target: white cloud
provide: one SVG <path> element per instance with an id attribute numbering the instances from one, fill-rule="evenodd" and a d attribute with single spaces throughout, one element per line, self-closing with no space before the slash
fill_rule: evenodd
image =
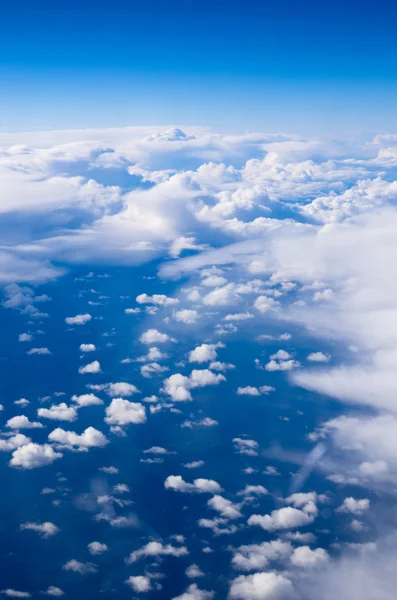
<path id="1" fill-rule="evenodd" d="M 194 350 L 189 353 L 189 362 L 195 362 L 200 363 L 212 361 L 217 358 L 217 354 L 216 349 L 220 347 L 224 347 L 224 344 L 206 344 L 204 343 L 199 346 L 197 346 Z"/>
<path id="2" fill-rule="evenodd" d="M 159 331 L 155 329 L 149 329 L 140 336 L 140 341 L 145 344 L 150 345 L 154 344 L 170 342 L 175 340 L 166 334 Z"/>
<path id="3" fill-rule="evenodd" d="M 194 579 L 205 576 L 204 575 L 204 574 L 197 564 L 190 564 L 185 571 L 186 576 L 190 579 Z"/>
<path id="4" fill-rule="evenodd" d="M 329 557 L 326 551 L 322 548 L 318 548 L 313 550 L 308 547 L 310 546 L 299 546 L 301 547 L 295 548 L 290 558 L 291 563 L 295 566 L 306 569 L 316 567 L 323 564 L 329 560 Z"/>
<path id="5" fill-rule="evenodd" d="M 330 360 L 330 356 L 321 352 L 315 352 L 313 353 L 312 353 L 307 356 L 307 360 L 313 362 L 317 362 L 322 363 L 327 362 Z"/>
<path id="6" fill-rule="evenodd" d="M 350 513 L 355 515 L 359 515 L 369 510 L 370 504 L 369 499 L 360 499 L 358 500 L 352 497 L 346 497 L 343 502 L 343 503 L 337 510 L 337 512 L 346 513 Z"/>
<path id="7" fill-rule="evenodd" d="M 198 588 L 197 584 L 191 584 L 184 593 L 179 596 L 173 598 L 172 600 L 212 600 L 215 594 L 212 591 L 202 590 Z"/>
<path id="8" fill-rule="evenodd" d="M 101 367 L 99 361 L 96 360 L 92 362 L 87 364 L 86 365 L 79 368 L 79 373 L 82 374 L 95 374 L 101 372 Z"/>
<path id="9" fill-rule="evenodd" d="M 49 586 L 46 591 L 40 592 L 46 595 L 54 597 L 59 597 L 64 595 L 64 593 L 62 589 L 58 587 L 54 586 Z"/>
<path id="10" fill-rule="evenodd" d="M 269 542 L 263 542 L 259 544 L 244 545 L 237 548 L 233 553 L 232 564 L 235 569 L 241 571 L 259 571 L 267 568 L 272 561 L 277 561 L 286 559 L 291 555 L 293 548 L 289 542 L 285 542 L 281 540 L 274 540 Z"/>
<path id="11" fill-rule="evenodd" d="M 54 450 L 50 445 L 46 444 L 42 445 L 31 442 L 22 446 L 21 446 L 14 450 L 10 462 L 10 466 L 25 469 L 30 469 L 45 466 L 51 464 L 56 460 L 62 457 L 62 453 L 54 451 Z"/>
<path id="12" fill-rule="evenodd" d="M 164 380 L 163 385 L 163 392 L 168 395 L 175 401 L 190 401 L 192 398 L 190 391 L 192 389 L 204 387 L 208 385 L 217 385 L 223 381 L 226 381 L 225 377 L 221 374 L 216 374 L 207 369 L 193 370 L 189 377 L 179 374 L 175 374 Z"/>
<path id="13" fill-rule="evenodd" d="M 129 576 L 125 583 L 130 587 L 131 587 L 134 592 L 139 593 L 145 593 L 151 591 L 152 587 L 150 578 L 147 576 L 137 575 L 139 576 Z"/>
<path id="14" fill-rule="evenodd" d="M 79 346 L 80 351 L 85 352 L 85 353 L 88 352 L 96 351 L 96 347 L 94 344 L 88 343 L 84 343 Z"/>
<path id="15" fill-rule="evenodd" d="M 48 538 L 53 536 L 57 534 L 60 530 L 54 523 L 50 522 L 37 523 L 33 522 L 27 522 L 20 525 L 20 530 L 30 530 L 39 533 L 42 538 Z"/>
<path id="16" fill-rule="evenodd" d="M 98 542 L 99 541 L 96 541 L 89 543 L 87 547 L 91 555 L 98 555 L 102 554 L 107 551 L 108 551 L 108 547 L 106 544 Z"/>
<path id="17" fill-rule="evenodd" d="M 89 573 L 93 573 L 97 572 L 97 568 L 95 564 L 89 562 L 83 563 L 75 559 L 71 559 L 61 567 L 65 571 L 71 571 L 83 575 Z"/>
<path id="18" fill-rule="evenodd" d="M 194 480 L 193 483 L 189 483 L 183 480 L 182 476 L 176 476 L 172 475 L 167 477 L 164 483 L 164 487 L 178 492 L 191 493 L 205 493 L 216 494 L 222 492 L 222 489 L 218 482 L 210 479 L 206 479 L 200 478 Z"/>
<path id="19" fill-rule="evenodd" d="M 83 407 L 95 405 L 102 405 L 103 401 L 92 393 L 87 393 L 89 394 L 83 394 L 78 396 L 74 395 L 72 397 L 73 402 L 75 402 L 79 407 Z"/>
<path id="20" fill-rule="evenodd" d="M 192 309 L 180 309 L 182 310 L 174 311 L 173 314 L 173 319 L 176 321 L 181 322 L 185 324 L 192 324 L 196 322 L 200 315 L 199 314 L 196 310 Z"/>
<path id="21" fill-rule="evenodd" d="M 273 572 L 259 572 L 252 575 L 242 575 L 231 581 L 229 593 L 229 598 L 239 600 L 290 600 L 296 598 L 293 586 L 290 580 L 284 575 Z"/>
<path id="22" fill-rule="evenodd" d="M 136 296 L 136 302 L 139 304 L 152 304 L 160 306 L 170 306 L 178 304 L 179 300 L 176 298 L 169 297 L 163 294 L 154 294 L 151 296 L 149 296 L 145 293 Z"/>
<path id="23" fill-rule="evenodd" d="M 183 546 L 174 546 L 171 544 L 167 544 L 165 545 L 160 542 L 155 541 L 151 541 L 141 548 L 133 552 L 126 558 L 125 562 L 129 565 L 134 563 L 142 558 L 148 557 L 169 556 L 177 557 L 186 556 L 189 554 L 187 547 Z"/>
<path id="24" fill-rule="evenodd" d="M 263 394 L 267 394 L 275 390 L 276 389 L 270 386 L 260 386 L 259 388 L 252 386 L 247 386 L 245 387 L 238 387 L 236 394 L 238 395 L 259 396 Z"/>
<path id="25" fill-rule="evenodd" d="M 27 416 L 23 415 L 13 417 L 6 422 L 6 427 L 13 429 L 26 429 L 39 428 L 43 428 L 42 424 L 38 422 L 31 422 Z"/>
<path id="26" fill-rule="evenodd" d="M 108 442 L 103 433 L 90 426 L 80 435 L 72 431 L 66 431 L 61 428 L 57 428 L 50 433 L 48 437 L 49 441 L 56 444 L 57 448 L 64 449 L 70 449 L 87 450 L 88 448 L 99 447 L 104 447 Z"/>
<path id="27" fill-rule="evenodd" d="M 39 408 L 37 411 L 38 416 L 42 418 L 53 420 L 59 420 L 71 422 L 77 419 L 77 413 L 76 408 L 66 405 L 66 403 L 61 403 L 57 405 L 51 405 L 50 408 Z"/>
<path id="28" fill-rule="evenodd" d="M 145 407 L 140 403 L 131 402 L 122 398 L 114 398 L 109 406 L 105 410 L 106 413 L 105 422 L 111 425 L 125 426 L 131 424 L 141 424 L 146 422 L 146 414 Z"/>
<path id="29" fill-rule="evenodd" d="M 51 353 L 49 349 L 45 347 L 41 347 L 39 348 L 32 348 L 28 351 L 27 352 L 28 355 L 50 355 Z"/>
<path id="30" fill-rule="evenodd" d="M 73 317 L 67 317 L 65 318 L 65 322 L 69 325 L 82 325 L 90 321 L 91 321 L 92 317 L 93 316 L 88 313 L 83 313 L 85 314 L 79 314 Z"/>

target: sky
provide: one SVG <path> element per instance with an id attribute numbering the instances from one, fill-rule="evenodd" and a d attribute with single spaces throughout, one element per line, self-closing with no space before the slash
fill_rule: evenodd
<path id="1" fill-rule="evenodd" d="M 354 0 L 320 3 L 313 0 L 269 2 L 265 0 L 201 2 L 182 0 L 137 2 L 133 0 L 66 2 L 16 0 L 3 6 L 0 27 L 0 131 L 11 131 L 140 125 L 201 125 L 226 130 L 286 131 L 304 135 L 338 135 L 362 132 L 386 132 L 396 125 L 396 49 L 395 25 L 397 9 L 393 0 L 368 1 Z"/>
<path id="2" fill-rule="evenodd" d="M 387 2 L 192 2 L 71 2 L 9 2 L 0 13 L 0 388 L 0 597 L 38 600 L 47 597 L 114 600 L 395 600 L 397 537 L 397 368 L 397 139 L 395 117 L 396 3 Z"/>

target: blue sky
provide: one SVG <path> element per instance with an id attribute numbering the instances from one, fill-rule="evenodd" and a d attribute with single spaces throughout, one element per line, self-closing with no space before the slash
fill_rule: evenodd
<path id="1" fill-rule="evenodd" d="M 315 133 L 327 134 L 363 131 L 386 131 L 395 126 L 397 43 L 394 28 L 397 10 L 395 2 L 337 1 L 331 3 L 254 0 L 247 2 L 199 2 L 184 0 L 138 2 L 118 0 L 114 2 L 32 2 L 18 0 L 2 7 L 0 44 L 1 110 L 0 126 L 2 131 L 153 124 L 205 125 L 231 130 L 259 129 L 269 131 L 291 131 L 302 134 Z"/>

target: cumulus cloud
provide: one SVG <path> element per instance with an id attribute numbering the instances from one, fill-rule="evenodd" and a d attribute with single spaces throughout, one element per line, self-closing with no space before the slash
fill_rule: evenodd
<path id="1" fill-rule="evenodd" d="M 61 403 L 57 405 L 51 405 L 50 408 L 40 408 L 36 411 L 39 417 L 51 420 L 59 420 L 73 422 L 77 417 L 77 413 L 76 408 L 66 405 L 66 403 Z"/>
<path id="2" fill-rule="evenodd" d="M 141 424 L 146 422 L 146 411 L 144 406 L 140 403 L 134 403 L 122 398 L 114 398 L 109 406 L 105 410 L 106 413 L 105 422 L 110 425 L 123 426 L 131 424 Z"/>
<path id="3" fill-rule="evenodd" d="M 185 376 L 181 374 L 175 374 L 164 380 L 163 385 L 163 391 L 175 401 L 189 401 L 193 399 L 189 390 L 203 387 L 210 385 L 217 385 L 227 379 L 221 374 L 216 374 L 208 369 L 202 369 L 200 370 L 193 370 L 189 376 Z"/>
<path id="4" fill-rule="evenodd" d="M 53 536 L 57 534 L 60 530 L 54 523 L 48 522 L 39 523 L 31 522 L 27 522 L 20 525 L 20 530 L 30 530 L 38 533 L 43 538 L 48 538 Z"/>
<path id="5" fill-rule="evenodd" d="M 168 335 L 159 331 L 155 329 L 149 329 L 140 336 L 140 341 L 145 344 L 150 345 L 169 342 L 175 340 Z"/>
<path id="6" fill-rule="evenodd" d="M 91 321 L 92 317 L 93 316 L 88 313 L 83 313 L 85 314 L 79 314 L 73 317 L 66 317 L 65 320 L 66 324 L 71 325 L 83 325 L 90 321 Z"/>
<path id="7" fill-rule="evenodd" d="M 44 466 L 51 464 L 56 460 L 62 457 L 62 453 L 54 451 L 54 450 L 50 445 L 46 444 L 42 445 L 30 442 L 21 446 L 14 450 L 10 462 L 10 466 L 25 469 L 31 469 Z"/>
<path id="8" fill-rule="evenodd" d="M 87 364 L 86 365 L 79 368 L 79 373 L 82 374 L 95 374 L 101 372 L 101 367 L 99 361 L 96 360 L 92 362 Z"/>
<path id="9" fill-rule="evenodd" d="M 188 550 L 186 546 L 175 546 L 171 544 L 164 544 L 160 542 L 155 541 L 151 541 L 138 550 L 134 551 L 126 558 L 125 562 L 129 565 L 137 561 L 142 558 L 150 557 L 169 556 L 177 557 L 186 556 L 189 554 Z"/>
<path id="10" fill-rule="evenodd" d="M 104 447 L 108 442 L 103 433 L 90 426 L 80 435 L 72 431 L 66 431 L 61 428 L 58 428 L 49 433 L 48 440 L 56 445 L 60 449 L 76 449 L 82 451 L 95 447 Z"/>
<path id="11" fill-rule="evenodd" d="M 292 582 L 287 577 L 282 574 L 271 572 L 259 572 L 252 575 L 242 575 L 231 581 L 229 593 L 229 598 L 240 600 L 291 600 L 296 598 Z"/>
<path id="12" fill-rule="evenodd" d="M 222 492 L 222 489 L 218 482 L 210 479 L 206 479 L 200 478 L 194 480 L 193 483 L 189 483 L 183 480 L 181 476 L 176 476 L 172 475 L 168 476 L 164 483 L 164 488 L 179 492 L 190 493 L 207 493 L 216 494 Z"/>

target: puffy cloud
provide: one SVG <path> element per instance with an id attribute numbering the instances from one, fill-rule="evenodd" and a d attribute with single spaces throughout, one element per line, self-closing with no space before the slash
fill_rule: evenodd
<path id="1" fill-rule="evenodd" d="M 152 588 L 150 577 L 146 576 L 139 575 L 137 576 L 129 576 L 125 583 L 130 587 L 131 587 L 134 592 L 140 593 L 144 593 L 149 592 Z"/>
<path id="2" fill-rule="evenodd" d="M 45 347 L 41 347 L 39 348 L 32 348 L 28 351 L 27 352 L 28 355 L 50 355 L 51 353 L 49 349 Z"/>
<path id="3" fill-rule="evenodd" d="M 233 442 L 235 450 L 240 454 L 251 456 L 257 456 L 258 452 L 259 444 L 254 440 L 243 438 L 233 438 Z"/>
<path id="4" fill-rule="evenodd" d="M 359 515 L 365 512 L 369 509 L 370 505 L 369 499 L 360 499 L 358 500 L 352 497 L 346 497 L 343 502 L 343 503 L 337 510 L 338 512 L 345 513 L 350 513 L 355 515 Z"/>
<path id="5" fill-rule="evenodd" d="M 79 373 L 82 374 L 93 374 L 101 372 L 101 367 L 99 361 L 96 360 L 90 363 L 89 363 L 84 366 L 79 368 Z"/>
<path id="6" fill-rule="evenodd" d="M 239 509 L 240 507 L 234 504 L 229 500 L 217 494 L 216 494 L 207 502 L 208 506 L 214 510 L 220 513 L 221 516 L 228 519 L 234 519 L 242 517 L 242 515 Z"/>
<path id="7" fill-rule="evenodd" d="M 122 398 L 114 398 L 109 406 L 105 410 L 106 413 L 105 422 L 111 425 L 125 426 L 131 424 L 141 424 L 146 422 L 146 414 L 145 407 L 140 403 L 131 402 Z"/>
<path id="8" fill-rule="evenodd" d="M 79 396 L 74 395 L 73 394 L 72 399 L 79 407 L 83 407 L 95 405 L 102 405 L 103 401 L 92 393 L 87 393 L 89 394 L 83 394 Z"/>
<path id="9" fill-rule="evenodd" d="M 290 580 L 284 575 L 272 572 L 259 572 L 252 575 L 242 575 L 231 581 L 229 593 L 229 598 L 239 600 L 290 600 L 296 598 L 293 586 Z"/>
<path id="10" fill-rule="evenodd" d="M 38 416 L 42 418 L 53 420 L 59 420 L 71 422 L 77 419 L 77 412 L 75 408 L 71 406 L 67 406 L 66 403 L 61 403 L 57 405 L 53 405 L 49 408 L 39 408 L 37 411 Z"/>
<path id="11" fill-rule="evenodd" d="M 295 566 L 306 569 L 316 567 L 323 564 L 330 559 L 325 549 L 319 548 L 313 550 L 308 547 L 310 546 L 299 546 L 301 547 L 295 548 L 290 558 L 291 563 Z"/>
<path id="12" fill-rule="evenodd" d="M 204 574 L 197 564 L 190 564 L 185 571 L 186 576 L 190 579 L 194 579 L 205 576 L 204 575 Z"/>
<path id="13" fill-rule="evenodd" d="M 185 324 L 192 324 L 196 322 L 200 315 L 199 314 L 196 310 L 192 309 L 180 309 L 182 310 L 174 311 L 173 314 L 173 319 L 176 321 L 181 322 Z"/>
<path id="14" fill-rule="evenodd" d="M 154 294 L 151 296 L 149 296 L 145 293 L 137 295 L 136 300 L 138 304 L 152 304 L 160 306 L 171 306 L 179 303 L 179 300 L 176 298 L 169 297 L 163 294 Z"/>
<path id="15" fill-rule="evenodd" d="M 168 476 L 164 483 L 165 488 L 180 492 L 189 493 L 205 493 L 216 494 L 222 492 L 222 489 L 218 482 L 210 479 L 206 479 L 200 478 L 194 480 L 193 483 L 189 483 L 183 480 L 182 476 L 176 476 L 172 475 Z"/>
<path id="16" fill-rule="evenodd" d="M 141 335 L 139 339 L 143 343 L 149 345 L 161 343 L 165 343 L 171 341 L 176 341 L 166 334 L 159 331 L 155 329 L 149 329 Z"/>
<path id="17" fill-rule="evenodd" d="M 62 453 L 54 451 L 54 450 L 50 445 L 46 444 L 41 445 L 32 442 L 19 447 L 13 452 L 10 462 L 10 466 L 25 469 L 31 469 L 44 466 L 51 464 L 56 460 L 62 457 Z"/>
<path id="18" fill-rule="evenodd" d="M 3 590 L 0 592 L 8 597 L 15 598 L 29 598 L 31 597 L 31 593 L 22 591 L 20 591 L 10 588 Z"/>
<path id="19" fill-rule="evenodd" d="M 330 360 L 330 356 L 321 352 L 313 352 L 315 353 L 311 353 L 307 356 L 307 360 L 311 362 L 315 362 L 322 363 L 327 362 Z"/>
<path id="20" fill-rule="evenodd" d="M 16 449 L 21 446 L 29 444 L 32 439 L 22 434 L 18 433 L 18 434 L 11 436 L 6 439 L 0 439 L 0 451 L 11 451 Z"/>
<path id="21" fill-rule="evenodd" d="M 96 347 L 94 344 L 88 343 L 84 343 L 80 345 L 79 348 L 81 352 L 91 352 L 96 351 Z"/>
<path id="22" fill-rule="evenodd" d="M 106 544 L 98 542 L 99 541 L 96 541 L 89 543 L 87 547 L 91 555 L 98 555 L 102 554 L 107 551 L 108 551 L 108 547 Z"/>
<path id="23" fill-rule="evenodd" d="M 220 347 L 224 347 L 224 345 L 220 343 L 221 344 L 206 344 L 204 343 L 199 346 L 197 346 L 194 350 L 189 353 L 189 362 L 195 362 L 200 363 L 212 361 L 217 358 L 217 354 L 216 349 Z"/>
<path id="24" fill-rule="evenodd" d="M 24 429 L 39 428 L 43 428 L 42 424 L 38 422 L 31 422 L 28 417 L 24 415 L 20 415 L 12 418 L 7 421 L 6 427 L 13 429 Z"/>
<path id="25" fill-rule="evenodd" d="M 173 598 L 172 600 L 212 600 L 215 594 L 212 591 L 202 590 L 198 588 L 197 584 L 191 584 L 184 593 L 179 596 Z"/>
<path id="26" fill-rule="evenodd" d="M 238 387 L 238 388 L 235 394 L 240 395 L 259 396 L 263 394 L 267 394 L 275 390 L 276 389 L 270 386 L 261 386 L 258 388 L 254 386 L 247 386 L 245 387 Z"/>
<path id="27" fill-rule="evenodd" d="M 29 530 L 34 531 L 40 534 L 40 536 L 44 538 L 48 538 L 53 536 L 57 534 L 60 530 L 54 523 L 50 522 L 37 523 L 33 522 L 27 522 L 20 525 L 20 530 Z"/>
<path id="28" fill-rule="evenodd" d="M 192 398 L 190 391 L 192 389 L 204 387 L 208 385 L 217 385 L 223 381 L 226 381 L 225 377 L 221 374 L 216 374 L 206 368 L 201 370 L 193 370 L 189 377 L 179 374 L 175 374 L 164 380 L 163 385 L 163 391 L 175 401 L 190 401 Z"/>
<path id="29" fill-rule="evenodd" d="M 62 569 L 65 571 L 71 571 L 82 575 L 90 573 L 94 573 L 97 572 L 97 568 L 95 564 L 89 562 L 83 563 L 75 559 L 72 559 L 63 565 Z"/>
<path id="30" fill-rule="evenodd" d="M 19 334 L 18 339 L 19 342 L 29 342 L 33 340 L 33 336 L 31 334 L 27 333 L 21 333 L 23 334 Z"/>
<path id="31" fill-rule="evenodd" d="M 81 325 L 85 324 L 90 321 L 91 321 L 92 317 L 93 316 L 88 313 L 83 313 L 85 314 L 79 314 L 73 317 L 66 317 L 65 320 L 66 324 L 71 325 Z"/>
<path id="32" fill-rule="evenodd" d="M 64 593 L 62 589 L 58 587 L 54 586 L 49 586 L 46 591 L 41 592 L 45 595 L 51 596 L 54 597 L 59 597 L 64 595 Z"/>
<path id="33" fill-rule="evenodd" d="M 61 449 L 71 449 L 86 450 L 95 447 L 104 447 L 108 442 L 103 433 L 90 426 L 80 435 L 72 431 L 66 431 L 61 428 L 57 428 L 50 433 L 48 437 L 49 441 L 54 443 Z"/>
<path id="34" fill-rule="evenodd" d="M 259 544 L 244 545 L 237 548 L 233 553 L 232 564 L 234 568 L 240 571 L 259 571 L 267 568 L 271 561 L 277 561 L 284 560 L 292 554 L 293 548 L 290 542 L 285 542 L 281 540 L 274 540 L 269 542 L 263 542 Z"/>
<path id="35" fill-rule="evenodd" d="M 171 544 L 167 544 L 165 545 L 160 542 L 155 541 L 151 541 L 141 548 L 131 553 L 126 559 L 126 564 L 131 564 L 137 561 L 142 558 L 148 557 L 169 556 L 177 557 L 186 556 L 189 554 L 188 549 L 184 546 L 174 546 Z"/>

